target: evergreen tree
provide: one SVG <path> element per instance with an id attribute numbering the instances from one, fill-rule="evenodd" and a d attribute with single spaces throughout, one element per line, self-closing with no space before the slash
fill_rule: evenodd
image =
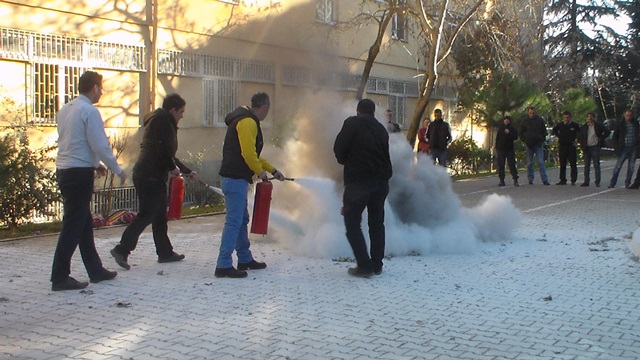
<path id="1" fill-rule="evenodd" d="M 583 87 L 583 79 L 588 68 L 593 65 L 600 55 L 608 53 L 611 43 L 611 39 L 616 33 L 610 28 L 599 23 L 600 18 L 604 16 L 615 16 L 617 10 L 611 1 L 601 0 L 551 0 L 546 8 L 548 20 L 546 24 L 547 33 L 545 39 L 546 62 L 550 87 L 554 94 L 562 94 L 569 88 Z M 593 35 L 587 33 L 587 29 L 593 31 Z"/>

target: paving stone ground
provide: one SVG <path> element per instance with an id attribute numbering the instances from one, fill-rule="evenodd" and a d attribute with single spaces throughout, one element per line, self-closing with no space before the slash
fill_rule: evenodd
<path id="1" fill-rule="evenodd" d="M 473 359 L 640 359 L 640 263 L 627 247 L 633 231 L 640 227 L 640 191 L 606 187 L 613 163 L 603 163 L 603 187 L 541 186 L 536 173 L 536 185 L 498 188 L 496 177 L 456 182 L 452 185 L 465 207 L 472 207 L 491 192 L 510 196 L 524 215 L 523 222 L 508 242 L 482 244 L 472 253 L 394 257 L 385 261 L 385 273 L 370 279 L 350 278 L 345 271 L 353 263 L 296 256 L 275 241 L 256 238 L 251 245 L 256 258 L 269 262 L 267 270 L 253 271 L 247 279 L 218 279 L 213 276 L 224 216 L 210 216 L 170 222 L 170 233 L 176 250 L 187 255 L 182 263 L 158 264 L 150 232 L 145 232 L 130 259 L 131 271 L 118 268 L 109 254 L 124 228 L 100 229 L 95 234 L 98 250 L 107 268 L 118 270 L 117 279 L 89 286 L 83 291 L 51 292 L 49 275 L 56 236 L 0 242 L 0 359 Z M 74 278 L 87 280 L 78 252 L 71 264 Z M 550 181 L 557 182 L 557 170 L 549 170 Z"/>

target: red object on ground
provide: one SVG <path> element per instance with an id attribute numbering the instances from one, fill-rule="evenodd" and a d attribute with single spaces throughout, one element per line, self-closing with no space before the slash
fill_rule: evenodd
<path id="1" fill-rule="evenodd" d="M 171 177 L 169 187 L 169 203 L 167 215 L 167 218 L 171 220 L 174 219 L 181 219 L 184 195 L 184 181 L 183 177 L 179 176 L 175 176 Z"/>
<path id="2" fill-rule="evenodd" d="M 251 228 L 251 233 L 267 235 L 269 217 L 270 207 L 273 185 L 271 182 L 259 182 L 256 186 L 254 205 Z"/>

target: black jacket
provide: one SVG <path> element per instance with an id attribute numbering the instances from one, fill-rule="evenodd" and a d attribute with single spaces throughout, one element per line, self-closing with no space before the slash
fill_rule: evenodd
<path id="1" fill-rule="evenodd" d="M 429 143 L 429 148 L 439 150 L 446 150 L 452 138 L 449 124 L 442 119 L 436 119 L 431 122 L 427 131 L 426 138 Z"/>
<path id="2" fill-rule="evenodd" d="M 558 138 L 558 143 L 562 145 L 573 145 L 577 138 L 580 129 L 580 125 L 574 121 L 570 121 L 567 123 L 561 122 L 555 125 L 552 129 L 552 134 Z"/>
<path id="3" fill-rule="evenodd" d="M 604 140 L 609 136 L 610 132 L 601 122 L 594 121 L 594 130 L 596 135 L 598 139 L 598 146 L 604 146 Z M 587 146 L 588 129 L 589 127 L 587 123 L 584 123 L 580 128 L 578 137 L 578 141 L 582 149 L 585 150 Z"/>
<path id="4" fill-rule="evenodd" d="M 140 147 L 140 154 L 133 168 L 133 172 L 146 177 L 160 180 L 166 182 L 168 179 L 168 173 L 178 166 L 183 173 L 188 174 L 192 172 L 175 157 L 178 146 L 177 133 L 177 123 L 175 119 L 167 109 L 159 108 L 145 116 L 143 137 Z"/>
<path id="5" fill-rule="evenodd" d="M 497 151 L 514 151 L 514 143 L 518 138 L 518 132 L 516 128 L 511 124 L 506 125 L 502 124 L 498 129 L 495 142 L 495 146 Z M 508 134 L 504 131 L 509 128 L 509 132 Z"/>
<path id="6" fill-rule="evenodd" d="M 542 146 L 546 139 L 547 133 L 545 122 L 542 118 L 536 115 L 532 119 L 527 116 L 521 121 L 519 132 L 519 136 L 522 141 L 530 148 Z"/>
<path id="7" fill-rule="evenodd" d="M 338 163 L 344 165 L 344 180 L 345 184 L 358 181 L 370 179 L 389 180 L 392 175 L 392 167 L 389 152 L 389 136 L 385 127 L 372 115 L 362 114 L 347 118 L 344 122 L 341 130 L 337 136 L 334 145 L 334 153 Z"/>
<path id="8" fill-rule="evenodd" d="M 613 142 L 614 148 L 616 155 L 620 155 L 624 149 L 625 145 L 626 129 L 626 120 L 616 121 L 613 132 Z M 638 146 L 640 144 L 639 125 L 637 121 L 632 118 L 631 123 L 633 126 L 635 137 L 635 142 L 634 146 Z"/>
<path id="9" fill-rule="evenodd" d="M 223 147 L 223 154 L 221 166 L 218 174 L 226 178 L 239 179 L 243 179 L 251 183 L 254 173 L 244 160 L 241 149 L 240 142 L 238 136 L 237 125 L 239 121 L 246 118 L 252 118 L 255 122 L 258 130 L 255 143 L 257 156 L 260 156 L 264 144 L 263 140 L 263 136 L 260 125 L 260 121 L 253 111 L 246 107 L 238 107 L 225 117 L 225 122 L 228 126 Z"/>

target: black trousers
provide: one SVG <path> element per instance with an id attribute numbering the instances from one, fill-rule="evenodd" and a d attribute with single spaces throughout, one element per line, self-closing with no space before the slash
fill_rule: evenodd
<path id="1" fill-rule="evenodd" d="M 509 167 L 510 173 L 514 181 L 518 179 L 518 173 L 516 163 L 515 154 L 514 150 L 507 150 L 505 151 L 497 150 L 498 174 L 500 181 L 504 181 L 505 177 L 505 161 Z"/>
<path id="2" fill-rule="evenodd" d="M 57 180 L 63 200 L 63 216 L 62 227 L 54 255 L 51 278 L 54 283 L 63 281 L 71 274 L 71 259 L 77 247 L 79 247 L 84 265 L 89 277 L 98 276 L 103 270 L 102 263 L 96 249 L 93 234 L 93 220 L 90 207 L 94 183 L 94 168 L 71 168 L 69 169 L 58 169 L 56 173 Z"/>
<path id="3" fill-rule="evenodd" d="M 352 248 L 358 266 L 364 270 L 378 271 L 382 269 L 385 247 L 384 204 L 389 191 L 389 185 L 387 180 L 368 179 L 346 184 L 343 199 L 343 212 L 347 238 Z M 367 209 L 370 244 L 370 253 L 367 252 L 367 245 L 361 228 L 362 214 L 365 208 Z"/>
<path id="4" fill-rule="evenodd" d="M 571 144 L 559 144 L 558 148 L 559 150 L 560 172 L 560 182 L 567 182 L 566 171 L 567 161 L 569 162 L 571 170 L 570 177 L 571 183 L 575 183 L 577 179 L 577 160 L 576 147 Z"/>
<path id="5" fill-rule="evenodd" d="M 171 256 L 173 252 L 173 248 L 167 233 L 168 229 L 167 220 L 167 187 L 166 182 L 156 179 L 147 177 L 134 173 L 133 180 L 139 200 L 139 211 L 137 215 L 124 231 L 119 245 L 116 246 L 116 251 L 122 254 L 127 255 L 136 248 L 139 237 L 148 225 L 152 224 L 152 231 L 157 255 L 160 257 L 166 257 Z"/>

